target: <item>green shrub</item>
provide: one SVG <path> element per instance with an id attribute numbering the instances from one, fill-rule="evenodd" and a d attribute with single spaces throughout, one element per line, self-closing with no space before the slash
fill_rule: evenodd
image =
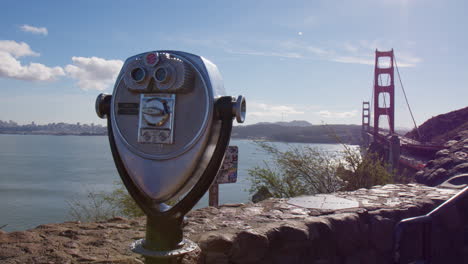
<path id="1" fill-rule="evenodd" d="M 116 181 L 116 187 L 113 192 L 104 196 L 104 200 L 114 207 L 116 210 L 117 214 L 122 216 L 129 217 L 136 217 L 143 216 L 144 214 L 140 207 L 136 203 L 132 197 L 129 194 L 125 187 L 121 181 Z"/>
<path id="2" fill-rule="evenodd" d="M 250 193 L 254 193 L 265 186 L 274 197 L 292 197 L 305 194 L 326 193 L 334 192 L 342 188 L 343 182 L 340 178 L 336 177 L 337 163 L 337 158 L 335 154 L 326 152 L 319 149 L 308 146 L 296 147 L 291 146 L 285 151 L 280 151 L 277 147 L 272 144 L 263 142 L 256 142 L 260 149 L 270 155 L 272 158 L 270 162 L 264 161 L 263 166 L 256 166 L 248 171 L 251 183 Z"/>
<path id="3" fill-rule="evenodd" d="M 263 142 L 256 142 L 260 149 L 271 156 L 271 161 L 264 161 L 263 166 L 256 166 L 248 171 L 250 176 L 251 186 L 249 190 L 251 194 L 255 193 L 261 189 L 264 193 L 266 188 L 271 195 L 278 198 L 285 197 L 293 197 L 301 195 L 308 195 L 320 193 L 328 193 L 335 192 L 339 190 L 353 190 L 361 188 L 369 188 L 375 185 L 390 183 L 393 181 L 393 174 L 388 172 L 388 168 L 384 162 L 374 154 L 369 154 L 364 157 L 360 154 L 359 150 L 346 145 L 341 153 L 332 153 L 316 148 L 309 146 L 289 146 L 287 150 L 282 151 L 272 144 Z"/>
<path id="4" fill-rule="evenodd" d="M 103 221 L 117 216 L 132 217 L 136 217 L 145 215 L 128 193 L 121 181 L 115 181 L 115 188 L 111 193 L 88 191 L 87 199 L 86 201 L 75 199 L 68 201 L 69 209 L 69 215 L 71 219 L 83 222 L 90 222 Z"/>
<path id="5" fill-rule="evenodd" d="M 350 191 L 362 188 L 369 188 L 376 185 L 382 185 L 394 182 L 394 173 L 390 168 L 389 164 L 383 161 L 381 157 L 375 153 L 367 153 L 366 155 L 362 156 L 360 152 L 352 149 L 348 146 L 344 145 L 344 149 L 343 162 L 338 165 L 337 172 L 337 176 L 341 178 L 345 183 L 342 190 Z"/>
<path id="6" fill-rule="evenodd" d="M 67 201 L 69 208 L 69 217 L 73 220 L 84 222 L 90 222 L 103 221 L 116 216 L 116 208 L 105 200 L 105 194 L 92 191 L 88 191 L 87 200 L 85 201 L 79 199 L 75 199 Z"/>

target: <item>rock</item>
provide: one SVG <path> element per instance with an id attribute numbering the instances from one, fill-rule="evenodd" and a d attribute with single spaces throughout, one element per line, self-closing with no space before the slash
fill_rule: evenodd
<path id="1" fill-rule="evenodd" d="M 266 235 L 257 233 L 254 231 L 243 231 L 238 234 L 233 243 L 231 251 L 230 258 L 233 263 L 257 263 L 264 258 L 269 246 L 269 242 Z"/>
<path id="2" fill-rule="evenodd" d="M 454 171 L 451 173 L 457 174 L 468 173 L 468 162 L 463 163 L 459 164 L 458 165 L 454 167 L 451 171 Z"/>
<path id="3" fill-rule="evenodd" d="M 63 246 L 67 248 L 78 248 L 78 244 L 72 241 L 70 241 L 63 244 Z"/>
<path id="4" fill-rule="evenodd" d="M 263 186 L 252 196 L 252 202 L 257 203 L 264 200 L 274 196 L 270 193 L 270 192 L 267 187 Z"/>
<path id="5" fill-rule="evenodd" d="M 392 244 L 393 240 L 392 240 L 394 228 L 396 221 L 383 217 L 379 215 L 376 215 L 370 218 L 370 244 L 379 252 L 387 252 L 392 250 Z"/>
<path id="6" fill-rule="evenodd" d="M 109 258 L 105 260 L 97 260 L 90 262 L 93 264 L 144 264 L 144 262 L 133 257 L 123 257 L 121 258 Z"/>
<path id="7" fill-rule="evenodd" d="M 444 149 L 437 151 L 435 155 L 436 158 L 445 157 L 449 155 L 450 151 L 447 149 Z"/>
<path id="8" fill-rule="evenodd" d="M 458 162 L 462 162 L 468 160 L 468 154 L 463 151 L 458 151 L 453 154 L 455 162 L 460 161 Z"/>
<path id="9" fill-rule="evenodd" d="M 228 234 L 224 234 L 216 232 L 208 232 L 203 234 L 202 234 L 198 241 L 199 246 L 204 253 L 213 252 L 221 253 L 226 254 L 229 252 L 232 246 L 233 242 L 233 236 Z"/>
<path id="10" fill-rule="evenodd" d="M 468 162 L 468 152 L 465 146 L 468 141 L 468 130 L 463 130 L 456 135 L 457 140 L 450 140 L 445 143 L 445 147 L 448 148 L 439 151 L 435 154 L 435 158 L 427 163 L 425 168 L 415 174 L 415 179 L 417 182 L 431 186 L 435 186 L 444 183 L 450 178 L 457 175 L 468 172 L 466 166 L 467 165 L 460 165 Z"/>
<path id="11" fill-rule="evenodd" d="M 459 142 L 456 140 L 450 140 L 448 141 L 444 144 L 444 147 L 448 147 L 447 148 L 451 147 L 457 143 Z"/>
<path id="12" fill-rule="evenodd" d="M 123 217 L 115 217 L 113 218 L 110 219 L 106 221 L 108 222 L 128 222 L 128 219 Z"/>
<path id="13" fill-rule="evenodd" d="M 284 225 L 279 228 L 279 239 L 289 245 L 298 242 L 303 243 L 308 240 L 309 236 L 306 226 L 297 226 L 297 224 L 291 223 L 290 224 Z"/>
<path id="14" fill-rule="evenodd" d="M 58 234 L 61 236 L 67 237 L 72 239 L 76 239 L 79 233 L 77 230 L 73 230 L 70 229 L 63 231 Z"/>
<path id="15" fill-rule="evenodd" d="M 186 255 L 179 263 L 186 264 L 220 263 L 384 263 L 390 259 L 388 252 L 390 241 L 391 226 L 403 218 L 425 214 L 439 204 L 455 194 L 458 190 L 433 188 L 417 184 L 393 184 L 367 189 L 362 189 L 352 192 L 337 192 L 332 196 L 358 201 L 359 207 L 347 212 L 304 208 L 289 204 L 287 199 L 268 199 L 255 204 L 201 208 L 188 213 L 184 236 L 199 244 L 200 249 Z M 0 263 L 5 264 L 32 263 L 141 263 L 142 257 L 129 251 L 129 245 L 135 240 L 144 237 L 145 217 L 126 220 L 115 219 L 98 223 L 78 223 L 72 222 L 43 225 L 31 230 L 0 234 Z M 458 207 L 463 212 L 453 213 L 438 226 L 445 228 L 459 227 L 468 217 L 465 211 L 468 202 Z M 463 220 L 450 219 L 455 216 Z"/>
<path id="16" fill-rule="evenodd" d="M 357 214 L 336 214 L 334 215 L 330 215 L 328 218 L 331 224 L 333 232 L 333 237 L 337 244 L 337 249 L 340 254 L 344 256 L 350 255 L 353 251 L 359 248 L 363 243 L 362 237 L 366 237 L 361 233 L 359 218 Z"/>
<path id="17" fill-rule="evenodd" d="M 439 168 L 430 174 L 428 178 L 427 183 L 430 186 L 435 186 L 441 183 L 441 181 L 442 181 L 447 178 L 447 170 L 443 168 Z"/>
<path id="18" fill-rule="evenodd" d="M 336 242 L 333 236 L 333 232 L 332 225 L 328 217 L 312 217 L 308 218 L 305 224 L 309 231 L 309 238 L 311 247 L 315 248 L 314 254 L 317 259 L 327 259 L 331 257 L 336 255 Z"/>
<path id="19" fill-rule="evenodd" d="M 303 259 L 307 252 L 309 235 L 308 228 L 300 223 L 291 222 L 280 226 L 272 227 L 267 234 L 269 241 L 269 245 L 268 260 L 265 262 L 286 263 L 298 263 L 300 259 Z"/>
<path id="20" fill-rule="evenodd" d="M 425 171 L 423 170 L 418 171 L 415 175 L 415 178 L 416 182 L 420 182 L 421 183 L 425 181 Z"/>
<path id="21" fill-rule="evenodd" d="M 449 169 L 450 167 L 453 163 L 453 159 L 448 157 L 444 157 L 446 158 L 441 158 L 436 160 L 433 162 L 433 166 L 437 166 L 437 167 L 445 169 Z"/>
<path id="22" fill-rule="evenodd" d="M 229 253 L 231 249 L 233 242 L 233 236 L 231 235 L 214 232 L 203 233 L 198 242 L 198 244 L 202 251 L 205 259 L 205 263 L 224 263 L 229 264 Z"/>

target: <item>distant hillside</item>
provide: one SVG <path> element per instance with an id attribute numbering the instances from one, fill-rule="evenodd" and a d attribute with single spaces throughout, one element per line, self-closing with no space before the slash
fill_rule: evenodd
<path id="1" fill-rule="evenodd" d="M 357 125 L 313 125 L 305 121 L 293 121 L 288 124 L 300 124 L 298 125 L 287 125 L 283 122 L 277 123 L 260 123 L 244 126 L 234 126 L 232 133 L 232 137 L 242 139 L 250 139 L 276 141 L 289 142 L 316 143 L 338 143 L 336 137 L 340 138 L 342 142 L 350 144 L 359 144 L 361 139 L 361 126 Z M 305 123 L 309 124 L 308 126 L 304 126 Z"/>
<path id="2" fill-rule="evenodd" d="M 306 121 L 295 120 L 290 122 L 283 122 L 269 123 L 265 122 L 244 126 L 233 126 L 232 138 L 262 140 L 288 142 L 316 143 L 338 143 L 336 137 L 340 138 L 343 143 L 354 144 L 359 144 L 361 139 L 361 126 L 357 125 L 313 125 Z M 75 123 L 77 124 L 57 123 L 52 123 L 44 125 L 38 125 L 33 122 L 30 124 L 20 125 L 13 121 L 0 121 L 0 134 L 38 134 L 61 135 L 107 135 L 107 127 L 100 125 Z"/>
<path id="3" fill-rule="evenodd" d="M 294 121 L 284 122 L 283 121 L 277 122 L 260 122 L 256 124 L 259 124 L 272 125 L 272 124 L 284 126 L 295 127 L 309 127 L 313 125 L 307 121 L 301 120 L 292 120 Z"/>
<path id="4" fill-rule="evenodd" d="M 9 122 L 0 120 L 0 134 L 32 134 L 45 135 L 43 134 L 52 135 L 107 135 L 107 128 L 99 124 L 79 124 L 81 123 L 71 124 L 62 122 L 58 123 L 51 123 L 43 125 L 39 125 L 34 122 L 30 124 L 20 125 L 12 120 L 8 121 Z"/>
<path id="5" fill-rule="evenodd" d="M 468 130 L 468 107 L 466 107 L 461 109 L 444 114 L 433 117 L 425 122 L 419 127 L 419 131 L 421 135 L 421 141 L 431 142 L 435 143 L 442 144 L 456 136 L 460 131 L 464 130 Z M 418 139 L 417 133 L 414 128 L 412 131 L 406 134 L 406 136 L 411 138 Z"/>

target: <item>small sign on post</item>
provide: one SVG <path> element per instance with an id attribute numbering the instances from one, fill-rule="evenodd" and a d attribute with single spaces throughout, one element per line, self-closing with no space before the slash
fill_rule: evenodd
<path id="1" fill-rule="evenodd" d="M 215 179 L 209 190 L 209 206 L 213 206 L 215 207 L 219 206 L 219 184 L 236 183 L 237 179 L 238 163 L 238 146 L 228 146 L 225 155 L 222 166 L 219 170 Z"/>

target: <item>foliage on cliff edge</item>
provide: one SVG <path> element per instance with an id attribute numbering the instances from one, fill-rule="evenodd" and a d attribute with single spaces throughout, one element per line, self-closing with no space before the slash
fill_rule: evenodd
<path id="1" fill-rule="evenodd" d="M 263 142 L 257 142 L 260 149 L 268 154 L 272 157 L 270 161 L 264 161 L 263 166 L 256 166 L 249 170 L 251 184 L 250 193 L 262 192 L 278 198 L 287 197 L 293 197 L 303 195 L 310 195 L 320 193 L 329 193 L 341 190 L 349 191 L 361 188 L 369 188 L 375 185 L 380 185 L 393 182 L 394 175 L 388 171 L 388 167 L 377 155 L 371 154 L 364 156 L 360 154 L 359 150 L 343 144 L 343 151 L 339 153 L 333 153 L 309 146 L 289 146 L 287 150 L 282 151 L 275 146 L 271 144 Z"/>

